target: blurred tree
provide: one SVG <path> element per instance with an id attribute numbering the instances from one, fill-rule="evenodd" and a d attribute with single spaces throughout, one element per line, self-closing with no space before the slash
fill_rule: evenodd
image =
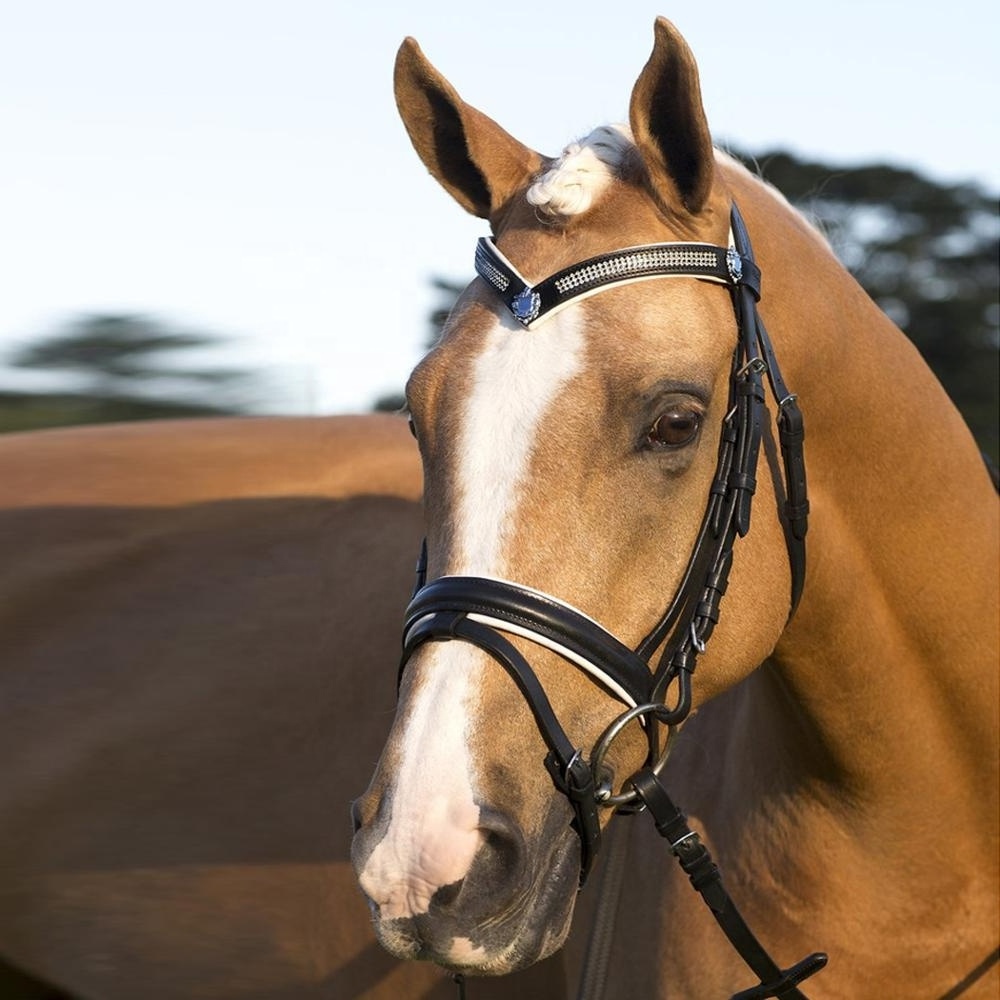
<path id="1" fill-rule="evenodd" d="M 998 461 L 1000 310 L 1000 270 L 998 266 L 1000 223 L 997 199 L 975 185 L 943 185 L 908 169 L 879 164 L 840 169 L 799 159 L 780 150 L 755 156 L 735 154 L 780 190 L 824 232 L 836 253 L 873 299 L 910 337 L 960 409 L 981 446 L 994 462 Z"/>
<path id="2" fill-rule="evenodd" d="M 995 462 L 999 461 L 998 348 L 1000 344 L 1000 271 L 997 266 L 1000 223 L 997 200 L 975 185 L 942 185 L 911 170 L 881 164 L 841 168 L 800 159 L 782 150 L 753 156 L 735 151 L 735 155 L 780 190 L 824 232 L 836 253 L 874 300 L 914 342 L 962 412 L 983 451 Z M 436 278 L 434 285 L 447 298 L 430 315 L 434 342 L 462 285 Z M 392 409 L 402 405 L 402 394 L 391 397 Z"/>
<path id="3" fill-rule="evenodd" d="M 88 315 L 74 320 L 60 332 L 15 351 L 8 361 L 14 367 L 53 371 L 64 381 L 74 380 L 78 387 L 72 391 L 0 393 L 0 430 L 23 430 L 72 424 L 240 413 L 248 409 L 241 399 L 251 379 L 250 373 L 226 368 L 203 368 L 177 364 L 177 355 L 218 345 L 219 338 L 206 333 L 172 330 L 159 321 L 141 315 Z"/>

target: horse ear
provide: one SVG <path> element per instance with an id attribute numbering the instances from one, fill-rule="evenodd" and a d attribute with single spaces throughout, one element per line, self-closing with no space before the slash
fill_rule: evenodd
<path id="1" fill-rule="evenodd" d="M 692 215 L 699 213 L 707 201 L 712 188 L 715 166 L 712 142 L 702 103 L 697 65 L 684 39 L 670 22 L 661 17 L 655 21 L 653 51 L 633 90 L 630 106 L 630 122 L 636 144 L 645 163 L 654 192 L 661 203 L 675 211 L 678 202 Z"/>
<path id="2" fill-rule="evenodd" d="M 512 137 L 495 122 L 463 101 L 451 85 L 426 59 L 415 40 L 406 38 L 397 55 L 394 81 L 397 106 L 414 148 L 431 173 L 466 210 L 479 217 L 489 219 L 541 166 L 541 157 Z"/>

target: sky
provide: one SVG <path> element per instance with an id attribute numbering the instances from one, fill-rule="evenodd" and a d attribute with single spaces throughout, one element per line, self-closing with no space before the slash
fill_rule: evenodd
<path id="1" fill-rule="evenodd" d="M 392 63 L 400 41 L 410 34 L 462 95 L 530 146 L 549 156 L 600 123 L 624 120 L 631 88 L 651 49 L 656 14 L 673 19 L 698 58 L 707 116 L 716 142 L 755 151 L 779 147 L 839 165 L 881 160 L 921 170 L 940 182 L 974 182 L 1000 192 L 1000 134 L 996 66 L 1000 5 L 991 0 L 928 2 L 774 0 L 653 5 L 643 2 L 509 0 L 501 5 L 452 0 L 36 0 L 5 6 L 0 23 L 0 357 L 84 314 L 135 313 L 224 337 L 220 362 L 266 373 L 254 405 L 267 412 L 324 413 L 366 410 L 378 395 L 400 389 L 428 338 L 428 314 L 439 299 L 432 278 L 470 279 L 475 240 L 486 224 L 465 214 L 430 178 L 409 145 L 391 96 Z M 0 369 L 0 387 L 28 384 Z"/>

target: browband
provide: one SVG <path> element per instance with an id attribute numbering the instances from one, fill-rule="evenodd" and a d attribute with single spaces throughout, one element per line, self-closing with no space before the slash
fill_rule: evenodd
<path id="1" fill-rule="evenodd" d="M 713 244 L 669 242 L 636 246 L 589 258 L 562 270 L 534 285 L 529 284 L 489 238 L 479 238 L 474 259 L 476 271 L 498 294 L 512 314 L 525 328 L 530 329 L 570 303 L 607 287 L 660 277 L 692 277 L 719 283 L 732 287 L 742 283 L 750 287 L 759 299 L 759 274 L 753 266 L 732 245 L 727 249 Z"/>

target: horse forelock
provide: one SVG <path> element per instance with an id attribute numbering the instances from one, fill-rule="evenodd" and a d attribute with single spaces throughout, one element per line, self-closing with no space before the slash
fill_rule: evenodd
<path id="1" fill-rule="evenodd" d="M 597 127 L 585 137 L 568 145 L 561 154 L 531 186 L 526 193 L 527 201 L 537 209 L 552 216 L 567 217 L 583 214 L 593 205 L 613 179 L 626 176 L 635 162 L 636 150 L 628 125 L 612 124 Z"/>
<path id="2" fill-rule="evenodd" d="M 629 125 L 621 123 L 598 126 L 586 136 L 567 145 L 560 156 L 531 184 L 526 193 L 526 199 L 531 206 L 547 215 L 558 218 L 569 218 L 582 215 L 594 206 L 613 181 L 636 178 L 642 174 L 638 151 Z M 816 238 L 829 249 L 829 242 L 816 220 L 792 205 L 781 191 L 764 178 L 760 170 L 754 171 L 726 151 L 716 148 L 715 153 L 716 166 L 724 173 L 734 172 L 752 179 L 763 188 L 784 208 L 805 222 Z"/>

